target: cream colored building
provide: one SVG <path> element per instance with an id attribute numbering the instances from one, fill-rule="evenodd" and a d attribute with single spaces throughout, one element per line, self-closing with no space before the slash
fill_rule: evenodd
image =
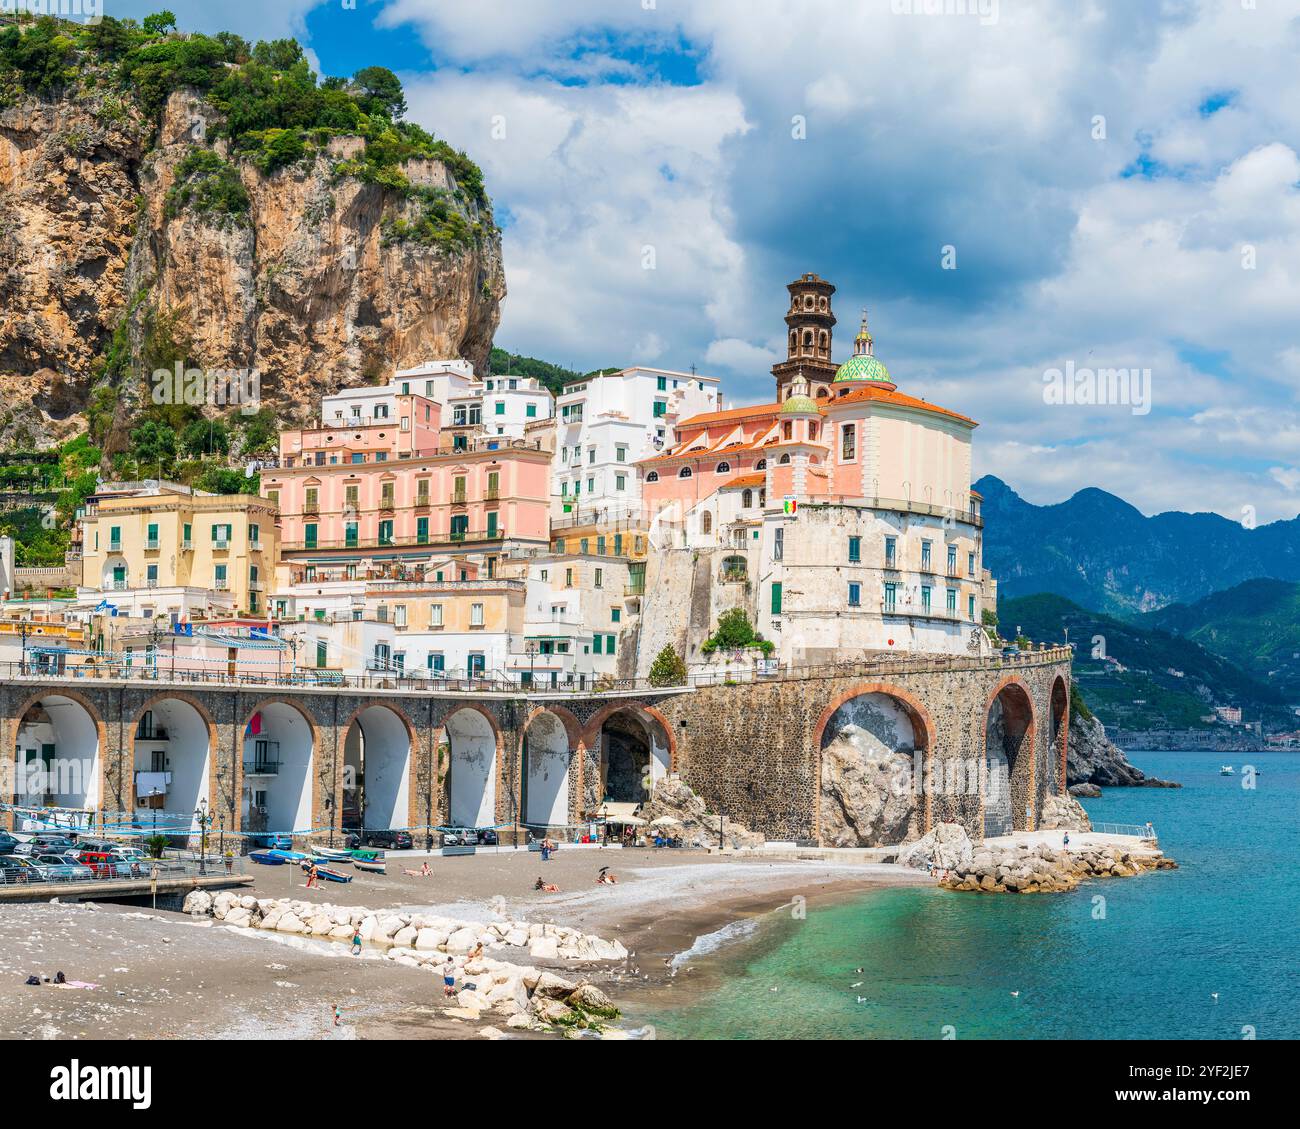
<path id="1" fill-rule="evenodd" d="M 149 617 L 193 617 L 202 606 L 190 598 L 195 593 L 211 592 L 218 606 L 253 615 L 264 614 L 278 556 L 277 509 L 266 499 L 248 495 L 215 495 L 168 483 L 149 483 L 132 492 L 103 491 L 88 498 L 82 512 L 82 596 L 101 592 L 107 601 L 129 603 L 134 614 Z"/>

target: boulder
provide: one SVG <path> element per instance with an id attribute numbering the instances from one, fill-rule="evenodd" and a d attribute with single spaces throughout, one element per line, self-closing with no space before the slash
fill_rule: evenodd
<path id="1" fill-rule="evenodd" d="M 562 1001 L 554 999 L 544 999 L 534 1008 L 537 1019 L 545 1023 L 552 1024 L 565 1020 L 573 1016 L 573 1011 Z"/>
<path id="2" fill-rule="evenodd" d="M 478 930 L 471 926 L 465 926 L 453 932 L 447 939 L 444 945 L 446 952 L 460 954 L 467 953 L 474 949 L 479 942 Z"/>
<path id="3" fill-rule="evenodd" d="M 442 930 L 430 927 L 418 929 L 415 939 L 414 946 L 417 950 L 430 951 L 439 949 L 447 940 L 447 934 Z"/>
<path id="4" fill-rule="evenodd" d="M 1037 824 L 1039 830 L 1054 830 L 1086 832 L 1091 830 L 1091 824 L 1087 814 L 1079 800 L 1072 795 L 1049 794 L 1045 799 Z"/>
<path id="5" fill-rule="evenodd" d="M 910 750 L 897 748 L 898 735 L 887 732 L 890 720 L 868 703 L 862 724 L 843 725 L 833 740 L 822 750 L 820 804 L 822 840 L 828 845 L 849 847 L 891 845 L 915 838 L 920 832 L 917 795 L 913 786 L 913 756 Z"/>
<path id="6" fill-rule="evenodd" d="M 535 997 L 564 999 L 576 990 L 576 984 L 548 971 L 542 971 L 537 978 L 535 985 L 532 990 Z"/>
<path id="7" fill-rule="evenodd" d="M 395 945 L 403 947 L 409 947 L 413 945 L 419 932 L 413 925 L 406 925 L 394 934 L 393 941 Z"/>
<path id="8" fill-rule="evenodd" d="M 1078 798 L 1101 798 L 1102 794 L 1102 790 L 1098 785 L 1088 782 L 1071 785 L 1068 789 L 1068 793 Z"/>
<path id="9" fill-rule="evenodd" d="M 553 937 L 540 937 L 532 941 L 529 948 L 529 955 L 536 959 L 559 959 L 559 949 L 558 940 Z"/>
<path id="10" fill-rule="evenodd" d="M 294 934 L 302 934 L 307 932 L 308 928 L 297 914 L 289 911 L 279 916 L 275 927 L 276 931 Z"/>
<path id="11" fill-rule="evenodd" d="M 528 944 L 528 934 L 526 930 L 515 927 L 507 932 L 504 937 L 505 942 L 509 945 L 517 947 L 522 947 Z"/>
<path id="12" fill-rule="evenodd" d="M 961 825 L 953 823 L 941 823 L 919 839 L 907 845 L 900 850 L 897 861 L 901 865 L 917 869 L 964 870 L 970 863 L 973 857 L 973 846 L 965 830 Z"/>
<path id="13" fill-rule="evenodd" d="M 234 927 L 239 927 L 244 928 L 251 927 L 253 919 L 251 911 L 241 906 L 232 909 L 226 913 L 224 920 L 224 924 Z"/>
<path id="14" fill-rule="evenodd" d="M 602 991 L 594 985 L 587 983 L 582 983 L 564 1000 L 570 1007 L 581 1008 L 588 1012 L 604 1015 L 618 1012 L 612 1000 Z"/>
<path id="15" fill-rule="evenodd" d="M 196 889 L 191 891 L 183 901 L 183 912 L 197 916 L 206 915 L 211 912 L 213 903 L 212 895 L 205 891 Z"/>
<path id="16" fill-rule="evenodd" d="M 708 812 L 706 803 L 678 776 L 670 775 L 656 782 L 652 795 L 643 807 L 641 816 L 649 822 L 662 817 L 674 819 L 679 824 L 670 830 L 688 846 L 715 847 L 719 846 L 719 816 Z M 759 847 L 765 841 L 763 836 L 728 818 L 722 821 L 721 844 L 730 849 Z"/>

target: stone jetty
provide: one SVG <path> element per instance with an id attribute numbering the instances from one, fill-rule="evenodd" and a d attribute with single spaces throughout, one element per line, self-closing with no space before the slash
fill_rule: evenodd
<path id="1" fill-rule="evenodd" d="M 267 899 L 225 891 L 215 895 L 197 889 L 188 895 L 182 909 L 195 917 L 211 917 L 225 925 L 314 938 L 346 945 L 358 934 L 365 945 L 383 950 L 384 959 L 409 967 L 424 969 L 443 978 L 449 960 L 454 968 L 456 994 L 446 1014 L 471 1021 L 489 1017 L 502 1021 L 506 1028 L 575 1032 L 582 1028 L 600 1029 L 620 1013 L 603 990 L 586 980 L 570 980 L 554 972 L 488 955 L 527 955 L 530 959 L 584 964 L 627 960 L 629 954 L 623 944 L 562 926 L 509 920 L 482 922 L 458 920 L 439 915 L 313 903 L 289 898 Z M 480 1033 L 489 1036 L 498 1029 L 486 1026 Z"/>

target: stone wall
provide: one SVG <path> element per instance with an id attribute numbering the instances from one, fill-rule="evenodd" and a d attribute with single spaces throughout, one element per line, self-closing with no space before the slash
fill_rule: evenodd
<path id="1" fill-rule="evenodd" d="M 636 718 L 674 770 L 715 810 L 772 839 L 822 838 L 822 750 L 836 735 L 830 723 L 838 708 L 861 694 L 888 695 L 911 721 L 915 736 L 915 829 L 925 830 L 946 819 L 962 823 L 974 838 L 983 834 L 986 722 L 999 694 L 1020 696 L 1031 710 L 1018 764 L 1012 767 L 1014 827 L 1032 827 L 1048 791 L 1061 789 L 1063 743 L 1052 743 L 1051 690 L 1057 678 L 1068 689 L 1068 651 L 1024 655 L 1018 660 L 959 658 L 882 662 L 869 668 L 746 684 L 599 696 L 416 693 L 388 690 L 181 685 L 144 681 L 24 679 L 0 683 L 0 747 L 12 752 L 0 759 L 0 798 L 13 800 L 18 730 L 24 713 L 41 698 L 56 696 L 78 703 L 96 724 L 100 807 L 111 812 L 133 810 L 134 733 L 141 714 L 162 698 L 179 699 L 192 705 L 207 726 L 212 752 L 208 793 L 214 828 L 241 830 L 244 735 L 251 716 L 277 701 L 306 721 L 311 737 L 311 831 L 322 838 L 341 830 L 345 742 L 349 725 L 361 711 L 378 705 L 400 717 L 408 744 L 408 827 L 422 829 L 448 822 L 449 718 L 466 709 L 485 719 L 495 739 L 495 817 L 497 824 L 519 824 L 523 741 L 528 726 L 542 711 L 554 714 L 562 722 L 569 744 L 568 821 L 576 824 L 595 810 L 603 797 L 602 726 L 610 717 Z M 81 756 L 83 751 L 59 749 L 59 756 Z"/>

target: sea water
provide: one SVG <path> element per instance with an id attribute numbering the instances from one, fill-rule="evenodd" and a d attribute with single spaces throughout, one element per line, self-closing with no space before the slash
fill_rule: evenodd
<path id="1" fill-rule="evenodd" d="M 1161 847 L 1180 869 L 1085 883 L 1069 894 L 979 895 L 924 888 L 885 889 L 809 906 L 803 920 L 785 910 L 768 915 L 747 936 L 680 966 L 672 986 L 632 1021 L 653 1023 L 658 1038 L 1088 1038 L 1300 1038 L 1300 754 L 1166 752 L 1130 754 L 1149 775 L 1182 782 L 1182 789 L 1106 789 L 1103 798 L 1083 801 L 1094 821 L 1156 825 Z M 1252 788 L 1243 787 L 1245 764 L 1260 770 Z M 1226 761 L 1237 767 L 1233 777 L 1219 775 Z"/>

